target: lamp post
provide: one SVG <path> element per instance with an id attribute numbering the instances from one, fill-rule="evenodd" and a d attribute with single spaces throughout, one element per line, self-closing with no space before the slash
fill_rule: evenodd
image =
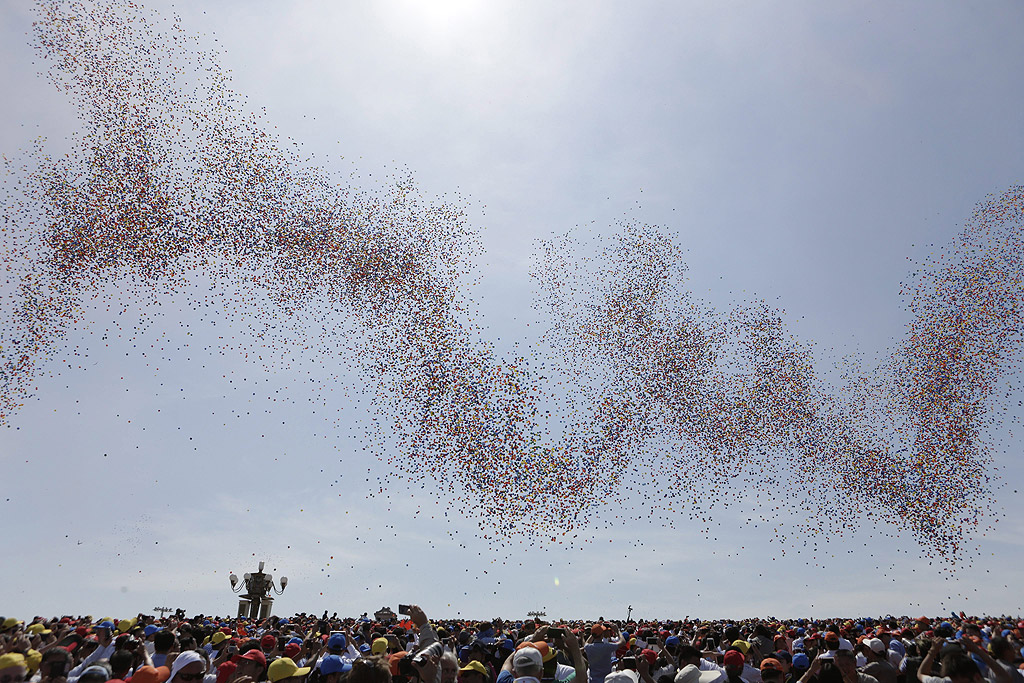
<path id="1" fill-rule="evenodd" d="M 289 580 L 285 577 L 280 578 L 280 590 L 275 586 L 272 575 L 263 571 L 265 563 L 260 561 L 257 573 L 245 573 L 241 583 L 236 575 L 232 573 L 229 578 L 233 592 L 238 593 L 244 589 L 245 593 L 240 596 L 237 616 L 263 619 L 267 618 L 270 614 L 274 599 L 270 594 L 272 590 L 279 595 L 283 593 Z"/>

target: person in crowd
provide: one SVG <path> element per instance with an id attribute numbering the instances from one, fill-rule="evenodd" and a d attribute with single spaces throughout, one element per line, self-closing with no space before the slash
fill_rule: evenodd
<path id="1" fill-rule="evenodd" d="M 882 640 L 878 638 L 867 638 L 859 643 L 858 648 L 865 658 L 867 663 L 859 669 L 862 673 L 872 676 L 881 683 L 897 683 L 898 671 L 889 661 L 887 648 Z"/>

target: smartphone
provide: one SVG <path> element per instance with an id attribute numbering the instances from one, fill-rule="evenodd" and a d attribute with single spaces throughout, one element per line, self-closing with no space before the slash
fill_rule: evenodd
<path id="1" fill-rule="evenodd" d="M 564 630 L 559 627 L 550 627 L 548 630 L 548 634 L 553 638 L 564 637 Z"/>
<path id="2" fill-rule="evenodd" d="M 403 604 L 399 604 L 398 609 L 398 613 L 404 615 L 410 615 L 411 611 L 411 606 Z"/>
<path id="3" fill-rule="evenodd" d="M 637 661 L 636 657 L 632 656 L 628 656 L 622 658 L 621 662 L 624 669 L 632 670 L 636 670 L 637 666 Z"/>
<path id="4" fill-rule="evenodd" d="M 239 648 L 235 645 L 229 645 L 227 648 L 227 652 L 232 655 L 237 654 Z"/>
<path id="5" fill-rule="evenodd" d="M 718 647 L 717 646 L 715 639 L 710 637 L 706 639 L 705 648 L 707 651 L 714 650 Z"/>

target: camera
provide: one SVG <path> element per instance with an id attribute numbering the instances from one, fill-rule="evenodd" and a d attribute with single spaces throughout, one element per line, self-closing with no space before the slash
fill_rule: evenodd
<path id="1" fill-rule="evenodd" d="M 626 656 L 621 659 L 621 664 L 624 669 L 635 670 L 637 669 L 637 660 L 635 656 Z"/>
<path id="2" fill-rule="evenodd" d="M 398 604 L 398 613 L 404 615 L 410 615 L 410 611 L 411 609 L 410 605 L 402 604 Z"/>

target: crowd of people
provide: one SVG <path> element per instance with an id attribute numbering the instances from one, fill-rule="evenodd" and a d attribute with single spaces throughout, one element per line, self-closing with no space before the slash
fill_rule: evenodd
<path id="1" fill-rule="evenodd" d="M 1024 683 L 1024 620 L 982 617 L 797 620 L 750 619 L 739 621 L 571 621 L 547 623 L 538 619 L 473 622 L 458 620 L 431 621 L 417 605 L 401 607 L 407 617 L 383 620 L 306 615 L 261 619 L 138 615 L 129 619 L 74 617 L 21 619 L 1 617 L 0 683 L 401 683 Z"/>

